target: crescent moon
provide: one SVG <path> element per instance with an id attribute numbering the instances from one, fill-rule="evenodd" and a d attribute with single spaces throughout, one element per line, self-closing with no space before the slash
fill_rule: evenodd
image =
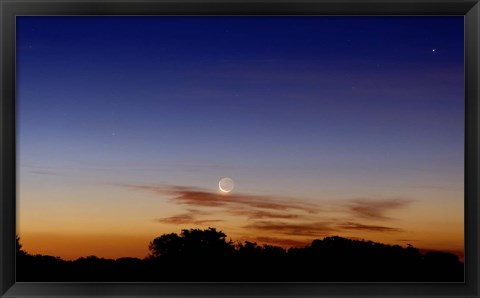
<path id="1" fill-rule="evenodd" d="M 232 191 L 234 187 L 234 183 L 232 179 L 230 178 L 222 178 L 219 182 L 218 186 L 220 191 L 224 193 L 228 193 Z"/>

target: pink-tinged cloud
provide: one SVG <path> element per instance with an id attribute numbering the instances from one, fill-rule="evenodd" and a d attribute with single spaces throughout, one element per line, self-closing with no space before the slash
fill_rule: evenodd
<path id="1" fill-rule="evenodd" d="M 319 206 L 297 199 L 243 194 L 223 194 L 211 192 L 196 188 L 175 186 L 161 186 L 124 184 L 122 185 L 134 190 L 145 191 L 172 196 L 171 201 L 177 204 L 195 207 L 208 207 L 223 208 L 233 213 L 238 212 L 239 214 L 244 213 L 249 216 L 256 215 L 263 217 L 290 218 L 295 218 L 295 215 L 285 213 L 295 211 L 311 214 L 318 212 Z"/>
<path id="2" fill-rule="evenodd" d="M 224 220 L 216 219 L 200 219 L 196 217 L 193 213 L 184 213 L 186 214 L 181 214 L 169 217 L 157 219 L 156 221 L 161 223 L 170 224 L 189 224 L 202 225 L 204 224 L 221 222 Z"/>
<path id="3" fill-rule="evenodd" d="M 336 231 L 331 227 L 330 223 L 319 222 L 309 223 L 294 223 L 276 222 L 262 221 L 258 221 L 243 227 L 245 228 L 263 232 L 267 232 L 277 234 L 292 236 L 298 236 L 321 237 L 327 235 L 331 232 Z"/>
<path id="4" fill-rule="evenodd" d="M 303 217 L 298 214 L 294 214 L 281 212 L 271 212 L 259 210 L 243 209 L 235 209 L 233 210 L 228 210 L 228 213 L 232 215 L 239 216 L 244 216 L 250 219 L 295 219 Z"/>
<path id="5" fill-rule="evenodd" d="M 393 199 L 386 199 L 378 200 L 362 198 L 350 200 L 346 205 L 347 210 L 354 216 L 362 218 L 379 220 L 383 220 L 392 219 L 386 215 L 391 211 L 403 208 L 409 205 L 412 201 L 408 199 L 401 198 Z"/>
<path id="6" fill-rule="evenodd" d="M 348 223 L 343 223 L 336 226 L 340 229 L 349 230 L 359 230 L 377 232 L 403 232 L 404 230 L 398 228 L 382 226 L 372 225 L 368 225 L 350 222 L 346 222 Z"/>
<path id="7" fill-rule="evenodd" d="M 155 220 L 165 224 L 191 224 L 198 225 L 225 221 L 225 215 L 248 218 L 250 224 L 241 227 L 253 235 L 264 234 L 277 239 L 281 237 L 300 236 L 312 238 L 318 238 L 348 230 L 352 230 L 372 232 L 403 232 L 399 228 L 381 225 L 361 224 L 355 221 L 359 218 L 373 220 L 385 220 L 390 218 L 385 215 L 391 212 L 406 206 L 412 201 L 405 199 L 376 200 L 370 199 L 353 199 L 344 204 L 342 211 L 352 219 L 348 220 L 342 219 L 332 219 L 327 221 L 318 217 L 318 213 L 322 211 L 318 206 L 300 199 L 291 199 L 243 194 L 221 194 L 190 187 L 147 185 L 135 185 L 129 184 L 122 185 L 134 190 L 151 192 L 169 196 L 172 203 L 185 206 L 186 213 Z M 220 219 L 213 216 L 223 214 Z"/>

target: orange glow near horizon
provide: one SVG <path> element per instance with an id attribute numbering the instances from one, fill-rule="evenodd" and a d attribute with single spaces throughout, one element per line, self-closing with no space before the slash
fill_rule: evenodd
<path id="1" fill-rule="evenodd" d="M 151 176 L 150 170 L 137 172 L 135 164 L 120 172 L 114 166 L 98 169 L 91 166 L 47 173 L 20 164 L 17 192 L 17 232 L 26 251 L 32 254 L 46 254 L 71 259 L 92 255 L 107 258 L 134 257 L 142 258 L 148 255 L 148 242 L 165 233 L 180 233 L 182 229 L 216 227 L 234 241 L 250 241 L 287 247 L 309 244 L 312 240 L 335 235 L 348 238 L 369 240 L 387 244 L 412 245 L 420 249 L 451 251 L 463 258 L 464 244 L 464 215 L 463 173 L 455 174 L 411 170 L 408 175 L 371 172 L 372 178 L 365 179 L 361 173 L 350 170 L 334 175 L 325 171 L 292 184 L 290 175 L 279 173 L 261 174 L 261 169 L 253 171 L 242 169 L 227 174 L 235 179 L 235 189 L 227 194 L 218 189 L 218 180 L 225 175 L 224 170 L 213 169 L 221 174 L 211 174 L 210 166 L 203 172 L 184 170 L 184 165 L 178 165 L 182 170 L 178 177 L 185 184 L 158 183 L 160 174 Z M 168 175 L 159 170 L 167 181 Z"/>
<path id="2" fill-rule="evenodd" d="M 148 244 L 155 238 L 162 234 L 154 235 L 99 235 L 93 234 L 77 235 L 25 233 L 20 235 L 22 245 L 24 250 L 32 254 L 40 254 L 45 255 L 58 256 L 66 260 L 74 260 L 81 257 L 94 256 L 103 258 L 116 259 L 124 257 L 133 257 L 141 259 L 149 255 Z M 408 243 L 422 250 L 434 250 L 447 251 L 458 255 L 463 261 L 463 237 L 456 239 L 449 238 L 448 235 L 433 237 L 425 241 L 420 241 L 404 239 L 389 239 L 390 237 L 382 237 L 378 235 L 364 234 L 346 233 L 338 235 L 347 238 L 362 240 L 369 240 L 386 244 L 406 246 Z M 280 246 L 286 249 L 293 247 L 302 247 L 310 244 L 313 239 L 322 239 L 323 237 L 310 238 L 294 237 L 277 238 L 273 237 L 265 237 L 261 235 L 242 236 L 238 236 L 227 234 L 227 239 L 231 239 L 234 241 L 245 241 L 256 242 L 261 245 L 266 244 Z M 173 230 L 170 232 L 180 233 L 180 230 Z M 194 228 L 209 228 L 207 226 Z M 327 235 L 334 236 L 337 234 Z"/>
<path id="3" fill-rule="evenodd" d="M 227 234 L 227 240 L 255 242 L 280 246 L 285 248 L 309 245 L 312 240 L 336 235 L 347 238 L 368 240 L 388 244 L 405 246 L 410 244 L 419 249 L 448 251 L 457 254 L 463 260 L 463 218 L 463 205 L 450 201 L 444 201 L 441 206 L 424 201 L 401 199 L 352 199 L 341 201 L 322 200 L 320 204 L 311 200 L 239 193 L 219 194 L 216 190 L 208 191 L 196 188 L 150 185 L 115 185 L 110 188 L 123 190 L 115 196 L 116 208 L 93 208 L 80 200 L 72 200 L 67 204 L 59 204 L 54 208 L 42 207 L 19 200 L 21 208 L 18 218 L 18 235 L 25 250 L 30 253 L 58 256 L 68 260 L 94 255 L 98 257 L 117 259 L 123 257 L 145 258 L 148 254 L 148 245 L 151 240 L 166 233 L 180 233 L 182 229 L 215 227 Z M 105 192 L 97 190 L 101 194 Z"/>

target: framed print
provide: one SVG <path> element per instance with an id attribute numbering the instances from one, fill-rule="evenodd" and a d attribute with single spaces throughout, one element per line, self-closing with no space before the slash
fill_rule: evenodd
<path id="1" fill-rule="evenodd" d="M 326 1 L 217 2 L 159 1 L 38 1 L 1 1 L 2 36 L 1 259 L 1 297 L 60 296 L 320 296 L 427 296 L 478 297 L 478 107 L 479 5 L 477 1 L 372 2 Z"/>

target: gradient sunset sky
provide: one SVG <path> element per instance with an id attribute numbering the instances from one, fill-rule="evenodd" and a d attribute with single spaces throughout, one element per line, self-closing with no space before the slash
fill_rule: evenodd
<path id="1" fill-rule="evenodd" d="M 463 255 L 464 225 L 464 59 L 463 16 L 412 16 L 192 17 L 180 16 L 158 17 L 47 17 L 17 16 L 17 232 L 26 251 L 71 259 L 91 255 L 110 258 L 126 256 L 145 257 L 150 239 L 186 228 L 217 227 L 234 240 L 247 240 L 290 247 L 308 244 L 314 239 L 335 235 L 403 245 L 409 243 L 419 248 L 447 250 Z M 229 194 L 219 193 L 218 182 L 223 176 L 235 180 L 235 189 Z"/>

